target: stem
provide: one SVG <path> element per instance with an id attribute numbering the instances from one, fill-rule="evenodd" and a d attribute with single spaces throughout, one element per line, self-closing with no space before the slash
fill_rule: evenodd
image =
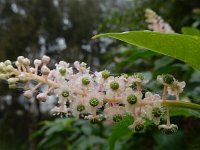
<path id="1" fill-rule="evenodd" d="M 178 101 L 174 100 L 163 100 L 165 101 L 161 100 L 157 100 L 159 101 L 146 101 L 138 103 L 138 106 L 142 106 L 149 105 L 157 103 L 160 103 L 165 106 L 172 107 L 177 107 L 191 109 L 195 110 L 200 111 L 200 105 L 198 104 L 187 102 Z"/>
<path id="2" fill-rule="evenodd" d="M 161 103 L 166 106 L 174 107 L 178 107 L 191 109 L 195 110 L 200 111 L 200 105 L 192 103 L 179 101 L 167 100 L 166 101 L 162 101 Z"/>
<path id="3" fill-rule="evenodd" d="M 60 86 L 59 85 L 53 81 L 48 79 L 34 74 L 28 73 L 26 73 L 26 76 L 31 78 L 36 81 L 48 84 L 50 86 L 52 86 L 56 88 Z"/>
<path id="4" fill-rule="evenodd" d="M 167 86 L 165 84 L 163 88 L 162 100 L 165 101 L 166 99 Z"/>
<path id="5" fill-rule="evenodd" d="M 179 101 L 179 93 L 177 93 L 176 96 L 176 101 Z"/>
<path id="6" fill-rule="evenodd" d="M 166 112 L 167 110 L 166 115 L 167 119 L 166 117 L 167 121 L 167 125 L 166 123 L 167 127 L 170 127 L 170 110 L 168 106 L 167 105 L 167 109 Z"/>

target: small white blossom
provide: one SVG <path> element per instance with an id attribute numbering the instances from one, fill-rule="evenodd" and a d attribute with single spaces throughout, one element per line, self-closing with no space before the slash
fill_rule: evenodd
<path id="1" fill-rule="evenodd" d="M 182 82 L 174 81 L 174 83 L 170 86 L 167 88 L 168 93 L 171 95 L 176 95 L 180 93 L 182 93 L 184 86 L 185 88 L 186 83 L 184 81 Z"/>

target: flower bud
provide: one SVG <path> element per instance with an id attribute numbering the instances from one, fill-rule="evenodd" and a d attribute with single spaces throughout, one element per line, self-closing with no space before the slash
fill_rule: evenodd
<path id="1" fill-rule="evenodd" d="M 5 71 L 6 66 L 2 61 L 0 64 L 0 70 Z"/>
<path id="2" fill-rule="evenodd" d="M 45 65 L 43 65 L 41 69 L 42 74 L 44 75 L 48 75 L 50 71 L 50 69 Z"/>
<path id="3" fill-rule="evenodd" d="M 46 102 L 47 98 L 47 94 L 43 93 L 39 93 L 41 94 L 38 94 L 36 98 L 39 100 L 43 102 Z"/>
<path id="4" fill-rule="evenodd" d="M 30 60 L 27 58 L 26 57 L 23 61 L 23 63 L 25 66 L 29 66 L 30 64 Z"/>
<path id="5" fill-rule="evenodd" d="M 81 104 L 77 106 L 77 111 L 81 112 L 85 110 L 85 106 Z"/>
<path id="6" fill-rule="evenodd" d="M 5 74 L 0 74 L 0 80 L 6 80 L 7 79 L 7 75 Z"/>
<path id="7" fill-rule="evenodd" d="M 98 99 L 93 97 L 93 98 L 90 99 L 89 104 L 94 107 L 98 105 L 99 104 L 99 100 Z"/>
<path id="8" fill-rule="evenodd" d="M 161 109 L 158 107 L 154 107 L 152 110 L 152 115 L 157 118 L 160 117 L 161 117 L 162 113 Z"/>
<path id="9" fill-rule="evenodd" d="M 23 64 L 23 62 L 25 58 L 23 56 L 19 56 L 17 59 L 17 61 L 21 64 Z"/>
<path id="10" fill-rule="evenodd" d="M 60 70 L 59 68 L 59 72 L 63 77 L 66 73 L 66 69 L 65 68 L 61 68 Z"/>
<path id="11" fill-rule="evenodd" d="M 87 85 L 90 83 L 90 79 L 87 77 L 83 77 L 82 80 L 82 84 Z"/>
<path id="12" fill-rule="evenodd" d="M 33 94 L 34 93 L 30 90 L 26 90 L 28 91 L 25 91 L 23 95 L 27 98 L 29 99 L 32 98 Z"/>
<path id="13" fill-rule="evenodd" d="M 118 114 L 114 114 L 116 115 L 113 115 L 113 121 L 115 122 L 119 122 L 123 119 L 122 115 Z"/>
<path id="14" fill-rule="evenodd" d="M 7 65 L 5 69 L 6 72 L 12 72 L 14 69 L 12 65 Z"/>
<path id="15" fill-rule="evenodd" d="M 50 62 L 50 57 L 46 56 L 43 56 L 42 59 L 42 63 L 46 65 Z"/>
<path id="16" fill-rule="evenodd" d="M 112 81 L 110 84 L 110 88 L 113 90 L 117 90 L 119 87 L 119 83 L 115 81 Z"/>
<path id="17" fill-rule="evenodd" d="M 21 82 L 27 82 L 28 80 L 25 74 L 24 75 L 23 73 L 18 76 L 18 77 Z"/>
<path id="18" fill-rule="evenodd" d="M 34 62 L 35 67 L 36 66 L 40 66 L 42 63 L 42 61 L 38 59 L 35 59 Z"/>
<path id="19" fill-rule="evenodd" d="M 15 65 L 18 67 L 22 66 L 21 65 L 18 60 L 17 62 L 16 60 Z"/>
<path id="20" fill-rule="evenodd" d="M 133 104 L 137 103 L 137 97 L 133 94 L 132 94 L 127 97 L 127 101 L 129 104 Z"/>
<path id="21" fill-rule="evenodd" d="M 10 78 L 7 80 L 8 84 L 14 84 L 20 79 L 16 78 Z"/>
<path id="22" fill-rule="evenodd" d="M 61 95 L 66 98 L 67 97 L 69 96 L 69 92 L 67 91 L 63 91 Z"/>
<path id="23" fill-rule="evenodd" d="M 110 72 L 106 70 L 102 71 L 102 76 L 105 80 L 106 79 L 110 76 Z"/>
<path id="24" fill-rule="evenodd" d="M 11 65 L 13 63 L 9 60 L 6 60 L 4 63 L 6 66 Z"/>
<path id="25" fill-rule="evenodd" d="M 31 67 L 30 70 L 31 73 L 34 73 L 35 72 L 35 68 Z"/>

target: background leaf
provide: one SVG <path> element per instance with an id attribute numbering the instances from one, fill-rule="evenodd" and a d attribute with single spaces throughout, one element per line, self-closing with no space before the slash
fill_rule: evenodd
<path id="1" fill-rule="evenodd" d="M 198 111 L 193 110 L 189 109 L 181 108 L 170 108 L 170 115 L 171 117 L 178 116 L 185 116 L 183 117 L 195 116 L 199 118 L 200 118 L 200 112 Z"/>
<path id="2" fill-rule="evenodd" d="M 134 120 L 132 116 L 128 115 L 126 116 L 125 116 L 123 120 L 117 123 L 113 126 L 113 130 L 111 136 L 110 135 L 109 140 L 110 150 L 113 150 L 115 146 L 115 144 L 117 141 L 118 140 L 123 137 L 129 135 L 133 134 L 132 133 L 130 129 L 127 127 L 132 124 Z"/>
<path id="3" fill-rule="evenodd" d="M 102 37 L 106 36 L 110 37 L 126 42 L 130 44 L 149 49 L 150 50 L 166 55 L 170 56 L 185 62 L 189 64 L 195 68 L 200 69 L 200 60 L 199 62 L 200 54 L 200 37 L 196 36 L 187 35 L 175 34 L 160 33 L 156 32 L 146 31 L 132 31 L 130 32 L 116 33 L 112 33 L 100 34 L 93 37 L 94 38 Z"/>
<path id="4" fill-rule="evenodd" d="M 196 28 L 190 27 L 182 27 L 181 30 L 182 33 L 188 35 L 193 35 L 200 36 L 200 30 Z"/>

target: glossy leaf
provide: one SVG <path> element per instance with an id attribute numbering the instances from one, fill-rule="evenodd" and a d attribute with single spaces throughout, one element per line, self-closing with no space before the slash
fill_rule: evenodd
<path id="1" fill-rule="evenodd" d="M 105 36 L 117 39 L 128 43 L 134 45 L 148 49 L 153 51 L 156 52 L 178 59 L 188 64 L 189 64 L 195 68 L 200 69 L 200 60 L 199 62 L 200 54 L 200 37 L 196 36 L 178 34 L 174 34 L 162 33 L 147 31 L 129 31 L 131 32 L 116 33 L 112 33 L 100 34 L 93 37 L 93 39 L 96 38 L 103 37 Z"/>

